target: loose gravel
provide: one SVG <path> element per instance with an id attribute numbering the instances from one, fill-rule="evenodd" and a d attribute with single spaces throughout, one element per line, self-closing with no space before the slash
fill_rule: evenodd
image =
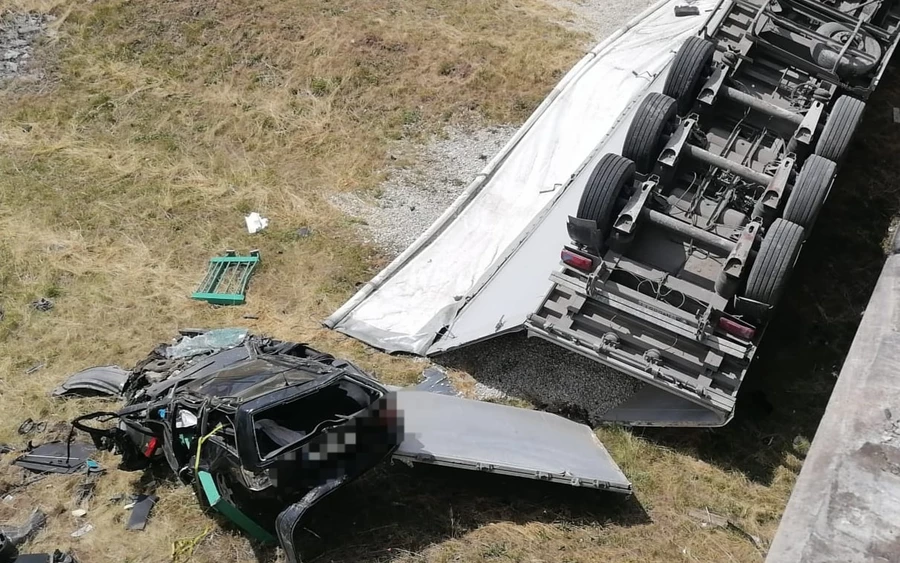
<path id="1" fill-rule="evenodd" d="M 48 31 L 48 24 L 55 20 L 55 16 L 33 13 L 5 14 L 0 21 L 0 83 L 12 78 L 19 78 L 41 72 L 36 65 L 32 65 L 33 47 Z"/>
<path id="2" fill-rule="evenodd" d="M 332 198 L 332 203 L 349 215 L 364 221 L 361 232 L 366 242 L 373 243 L 394 255 L 399 254 L 435 221 L 514 134 L 517 128 L 510 126 L 497 126 L 485 128 L 448 127 L 444 138 L 435 138 L 424 146 L 418 146 L 406 141 L 399 141 L 393 148 L 392 157 L 399 162 L 412 161 L 416 164 L 394 169 L 376 194 L 338 194 Z"/>
<path id="3" fill-rule="evenodd" d="M 523 399 L 542 409 L 555 412 L 596 425 L 601 423 L 604 414 L 633 396 L 644 384 L 634 379 L 543 340 L 529 339 L 521 334 L 500 337 L 445 354 L 435 359 L 439 365 L 464 371 L 477 380 L 474 393 L 480 400 L 494 400 L 516 397 Z"/>
<path id="4" fill-rule="evenodd" d="M 591 47 L 596 43 L 613 33 L 634 16 L 638 14 L 657 0 L 547 0 L 551 4 L 572 14 L 571 16 L 558 22 L 565 27 L 574 31 L 585 33 L 589 38 L 586 42 Z"/>

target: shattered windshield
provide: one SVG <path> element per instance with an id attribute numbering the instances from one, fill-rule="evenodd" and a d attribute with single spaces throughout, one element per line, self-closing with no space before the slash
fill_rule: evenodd
<path id="1" fill-rule="evenodd" d="M 225 397 L 246 398 L 259 395 L 288 385 L 302 383 L 314 380 L 316 375 L 292 365 L 272 362 L 261 358 L 252 358 L 222 370 L 210 379 L 199 380 L 190 384 L 186 388 L 195 393 L 212 397 Z"/>

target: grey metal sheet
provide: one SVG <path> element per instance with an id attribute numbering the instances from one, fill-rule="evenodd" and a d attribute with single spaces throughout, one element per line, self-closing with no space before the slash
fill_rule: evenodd
<path id="1" fill-rule="evenodd" d="M 711 410 L 651 385 L 646 385 L 623 403 L 605 413 L 601 420 L 634 426 L 660 426 L 719 427 L 729 422 L 733 413 L 727 417 L 723 417 Z"/>
<path id="2" fill-rule="evenodd" d="M 591 429 L 587 426 L 549 413 L 416 390 L 397 391 L 397 406 L 403 417 L 406 436 L 393 457 L 399 460 L 481 471 L 630 494 L 632 490 L 630 483 Z"/>
<path id="3" fill-rule="evenodd" d="M 117 396 L 121 394 L 132 372 L 124 370 L 118 366 L 109 365 L 89 368 L 74 374 L 52 392 L 52 396 L 59 397 L 69 395 L 104 395 Z"/>

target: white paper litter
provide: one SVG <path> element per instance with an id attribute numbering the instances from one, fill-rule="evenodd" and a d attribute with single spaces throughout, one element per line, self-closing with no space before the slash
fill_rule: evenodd
<path id="1" fill-rule="evenodd" d="M 86 524 L 80 528 L 73 532 L 72 531 L 71 537 L 78 538 L 83 536 L 92 531 L 94 528 L 92 524 Z"/>
<path id="2" fill-rule="evenodd" d="M 251 235 L 266 228 L 269 223 L 269 219 L 261 216 L 258 212 L 251 212 L 249 215 L 245 216 L 245 220 L 248 231 Z"/>

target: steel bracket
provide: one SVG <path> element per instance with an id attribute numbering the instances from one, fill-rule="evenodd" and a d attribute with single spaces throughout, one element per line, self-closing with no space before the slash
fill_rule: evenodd
<path id="1" fill-rule="evenodd" d="M 697 100 L 702 104 L 709 106 L 714 104 L 727 76 L 729 69 L 726 65 L 716 65 L 711 75 L 701 89 Z"/>
<path id="2" fill-rule="evenodd" d="M 795 142 L 807 146 L 811 144 L 817 130 L 825 106 L 820 101 L 813 101 L 811 106 L 804 117 L 794 134 L 793 139 Z"/>
<path id="3" fill-rule="evenodd" d="M 659 183 L 659 176 L 651 176 L 647 181 L 643 182 L 630 198 L 622 212 L 618 216 L 614 224 L 615 231 L 622 236 L 628 236 L 633 235 L 639 218 L 650 195 Z"/>
<path id="4" fill-rule="evenodd" d="M 669 139 L 663 149 L 658 159 L 658 165 L 667 172 L 673 171 L 679 161 L 683 150 L 691 136 L 693 130 L 697 123 L 695 119 L 689 118 L 682 121 L 679 126 Z"/>
<path id="5" fill-rule="evenodd" d="M 740 279 L 747 264 L 749 256 L 761 226 L 761 222 L 757 220 L 747 224 L 741 233 L 734 248 L 727 258 L 722 270 L 724 274 L 734 279 Z"/>
<path id="6" fill-rule="evenodd" d="M 790 176 L 795 160 L 793 156 L 788 156 L 783 159 L 768 184 L 764 192 L 758 201 L 754 209 L 753 214 L 754 219 L 773 217 L 776 212 L 785 193 Z"/>

